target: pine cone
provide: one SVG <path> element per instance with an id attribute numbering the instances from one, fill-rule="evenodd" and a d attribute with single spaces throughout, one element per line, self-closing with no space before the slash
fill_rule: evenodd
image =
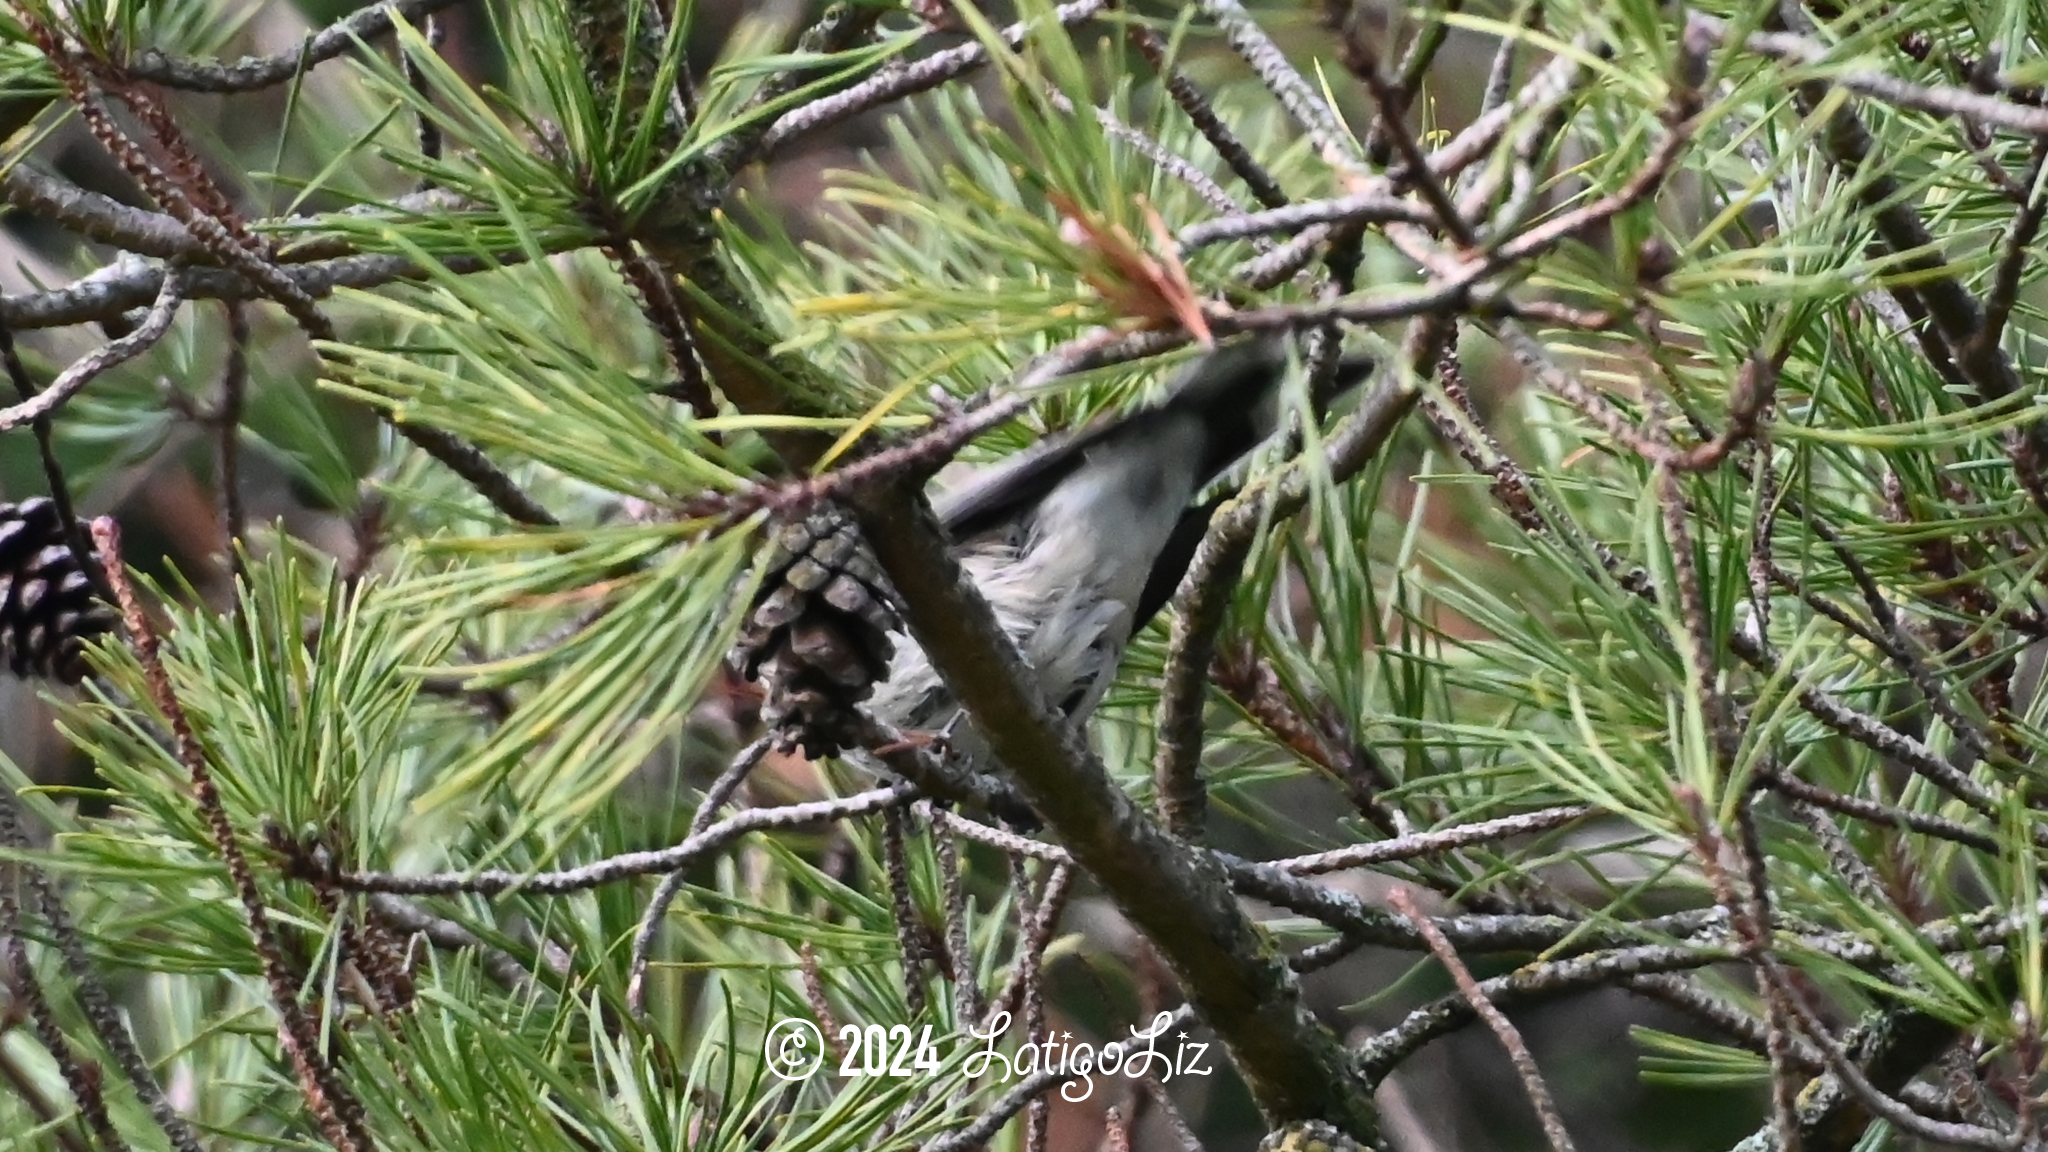
<path id="1" fill-rule="evenodd" d="M 895 646 L 890 634 L 903 630 L 894 590 L 866 548 L 853 521 L 840 509 L 827 505 L 778 526 L 768 559 L 768 571 L 735 650 L 735 662 L 746 679 L 759 679 L 767 690 L 762 715 L 772 731 L 793 727 L 807 756 L 829 755 L 840 747 L 835 734 L 844 730 L 853 710 L 888 673 Z"/>
<path id="2" fill-rule="evenodd" d="M 91 576 L 79 564 L 53 501 L 39 496 L 18 504 L 0 504 L 0 660 L 15 677 L 50 676 L 73 685 L 87 673 L 82 651 L 87 642 L 112 630 L 118 620 L 113 609 L 98 596 Z"/>

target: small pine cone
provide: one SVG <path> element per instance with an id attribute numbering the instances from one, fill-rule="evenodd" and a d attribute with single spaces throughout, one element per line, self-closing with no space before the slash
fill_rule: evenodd
<path id="1" fill-rule="evenodd" d="M 90 574 L 80 567 L 54 502 L 40 496 L 17 504 L 0 504 L 0 661 L 15 677 L 50 676 L 70 685 L 79 682 L 88 671 L 82 653 L 87 642 L 113 630 L 118 620 L 111 606 L 99 597 Z"/>
<path id="2" fill-rule="evenodd" d="M 769 552 L 767 573 L 740 637 L 734 660 L 744 677 L 761 681 L 767 691 L 762 714 L 771 730 L 794 729 L 807 756 L 829 755 L 840 746 L 834 734 L 844 730 L 853 710 L 887 674 L 896 647 L 890 635 L 903 629 L 892 586 L 871 556 L 849 516 L 829 504 L 778 526 Z"/>

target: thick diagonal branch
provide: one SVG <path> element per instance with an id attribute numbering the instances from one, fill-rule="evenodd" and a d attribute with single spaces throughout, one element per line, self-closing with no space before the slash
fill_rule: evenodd
<path id="1" fill-rule="evenodd" d="M 863 532 L 905 601 L 910 629 L 1039 813 L 1171 965 L 1190 1001 L 1223 1040 L 1258 1104 L 1275 1123 L 1323 1118 L 1366 1142 L 1376 1138 L 1376 1118 L 1370 1095 L 1338 1040 L 1310 1014 L 1285 959 L 1242 913 L 1221 868 L 1211 857 L 1168 835 L 1114 784 L 1101 764 L 1035 690 L 1021 657 L 953 556 L 917 485 L 901 482 L 867 490 L 855 498 Z"/>

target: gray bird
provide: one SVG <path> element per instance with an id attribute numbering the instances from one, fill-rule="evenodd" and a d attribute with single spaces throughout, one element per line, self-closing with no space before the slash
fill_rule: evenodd
<path id="1" fill-rule="evenodd" d="M 1128 640 L 1171 598 L 1223 496 L 1197 505 L 1195 499 L 1282 423 L 1281 385 L 1288 363 L 1286 340 L 1259 337 L 1218 348 L 1183 370 L 1160 403 L 1047 440 L 975 476 L 935 504 L 967 570 L 1034 671 L 1043 692 L 1074 725 L 1085 722 L 1111 684 Z M 908 640 L 900 644 L 870 704 L 876 718 L 911 731 L 953 730 L 959 709 L 919 648 Z M 1372 362 L 1357 357 L 1340 362 L 1334 388 L 1347 390 L 1370 374 Z M 985 760 L 978 735 L 955 731 L 951 742 L 974 763 Z"/>

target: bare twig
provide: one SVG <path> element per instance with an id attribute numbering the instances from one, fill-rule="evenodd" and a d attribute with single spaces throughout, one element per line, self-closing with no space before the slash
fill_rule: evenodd
<path id="1" fill-rule="evenodd" d="M 1059 865 L 1072 865 L 1072 856 L 1061 847 L 976 821 L 950 810 L 921 802 L 917 807 L 919 812 L 928 816 L 932 823 L 960 837 L 996 848 L 1009 856 L 1040 859 Z"/>
<path id="2" fill-rule="evenodd" d="M 1181 1152 L 1207 1152 L 1188 1120 L 1173 1100 L 1164 1083 L 1152 1076 L 1145 1076 L 1138 1079 L 1139 1088 L 1157 1111 Z"/>
<path id="3" fill-rule="evenodd" d="M 1023 1078 L 1012 1088 L 989 1105 L 977 1119 L 959 1130 L 933 1139 L 920 1146 L 918 1152 L 965 1152 L 983 1146 L 1029 1103 L 1073 1077 L 1075 1073 L 1063 1067 L 1041 1069 Z"/>
<path id="4" fill-rule="evenodd" d="M 57 224 L 89 239 L 148 256 L 187 259 L 203 254 L 206 250 L 176 219 L 168 215 L 130 206 L 38 170 L 23 161 L 10 164 L 0 176 L 0 193 L 10 205 L 34 217 Z"/>
<path id="5" fill-rule="evenodd" d="M 1181 249 L 1190 250 L 1219 242 L 1274 232 L 1299 232 L 1316 224 L 1404 222 L 1421 225 L 1433 224 L 1437 218 L 1427 209 L 1404 200 L 1380 194 L 1361 194 L 1333 200 L 1303 202 L 1261 212 L 1232 215 L 1188 225 L 1179 232 L 1175 240 Z"/>
<path id="6" fill-rule="evenodd" d="M 236 301 L 225 304 L 229 344 L 217 401 L 209 417 L 216 439 L 217 476 L 226 562 L 237 583 L 245 577 L 242 543 L 247 529 L 246 507 L 241 489 L 240 438 L 249 373 L 248 350 L 250 331 L 246 309 Z"/>
<path id="7" fill-rule="evenodd" d="M 1296 875 L 1309 875 L 1405 860 L 1515 836 L 1551 830 L 1595 814 L 1592 807 L 1567 806 L 1405 836 L 1268 862 L 1270 866 Z"/>
<path id="8" fill-rule="evenodd" d="M 1214 659 L 1217 638 L 1252 542 L 1250 535 L 1238 534 L 1220 539 L 1213 533 L 1205 535 L 1176 596 L 1158 718 L 1158 748 L 1153 769 L 1159 818 L 1164 827 L 1184 840 L 1198 844 L 1204 837 L 1207 813 L 1206 790 L 1200 772 L 1208 670 Z"/>
<path id="9" fill-rule="evenodd" d="M 45 389 L 31 398 L 0 410 L 0 432 L 43 419 L 65 404 L 94 380 L 109 370 L 149 349 L 167 332 L 183 299 L 180 272 L 174 267 L 167 270 L 161 281 L 156 300 L 141 325 L 126 335 L 87 354 L 67 368 Z"/>
<path id="10" fill-rule="evenodd" d="M 433 116 L 423 109 L 414 116 L 416 145 L 420 155 L 429 161 L 438 161 L 443 157 L 444 141 L 442 129 Z M 397 54 L 406 83 L 423 103 L 432 100 L 432 90 L 425 71 L 412 53 L 402 51 Z M 438 53 L 445 36 L 445 27 L 439 19 L 428 15 L 423 31 L 428 48 Z M 430 181 L 422 180 L 421 191 L 426 190 L 432 186 Z"/>
<path id="11" fill-rule="evenodd" d="M 32 863 L 21 862 L 14 865 L 15 875 L 27 883 L 42 921 L 63 960 L 75 998 L 86 1019 L 176 1152 L 200 1152 L 200 1145 L 190 1124 L 172 1106 L 158 1081 L 153 1067 L 139 1049 L 122 1010 L 117 1006 L 47 875 Z M 28 849 L 29 839 L 19 817 L 15 799 L 6 789 L 0 789 L 0 846 L 18 852 Z"/>
<path id="12" fill-rule="evenodd" d="M 933 88 L 986 63 L 986 48 L 978 42 L 938 51 L 902 68 L 886 71 L 853 86 L 788 111 L 776 119 L 761 140 L 760 155 L 771 155 L 793 140 L 907 96 Z M 1061 26 L 1071 26 L 1092 18 L 1106 8 L 1108 0 L 1074 0 L 1055 9 L 1054 18 Z M 1002 38 L 1012 49 L 1021 44 L 1028 30 L 1022 23 L 1003 28 Z"/>
<path id="13" fill-rule="evenodd" d="M 668 910 L 686 882 L 686 869 L 678 868 L 665 877 L 648 903 L 634 936 L 629 962 L 627 993 L 628 1010 L 637 1015 L 644 1014 L 646 975 L 653 943 Z M 719 811 L 773 746 L 773 736 L 762 736 L 741 750 L 723 772 L 706 790 L 686 834 L 685 842 L 704 834 L 711 828 Z"/>
<path id="14" fill-rule="evenodd" d="M 85 1121 L 104 1152 L 127 1152 L 128 1145 L 113 1124 L 101 1086 L 101 1076 L 98 1067 L 82 1065 L 58 1022 L 47 995 L 37 977 L 23 933 L 20 907 L 4 883 L 0 883 L 0 949 L 14 994 L 10 1010 L 25 1010 L 35 1035 L 50 1056 Z M 60 1137 L 70 1134 L 59 1128 Z"/>
<path id="15" fill-rule="evenodd" d="M 1613 403 L 1555 360 L 1541 342 L 1512 320 L 1499 320 L 1490 327 L 1511 352 L 1544 387 L 1568 402 L 1589 420 L 1630 451 L 1672 472 L 1699 472 L 1719 465 L 1736 445 L 1749 440 L 1757 431 L 1757 416 L 1775 394 L 1776 371 L 1768 362 L 1752 359 L 1740 371 L 1730 394 L 1730 418 L 1728 428 L 1712 439 L 1683 449 L 1656 433 L 1639 431 Z"/>
<path id="16" fill-rule="evenodd" d="M 945 912 L 946 947 L 949 959 L 956 1019 L 966 1020 L 978 1019 L 982 1014 L 983 1007 L 969 925 L 970 907 L 963 881 L 957 840 L 952 836 L 942 833 L 934 836 L 934 852 L 939 868 Z"/>
<path id="17" fill-rule="evenodd" d="M 1011 974 L 1001 992 L 993 998 L 988 1015 L 983 1018 L 982 1031 L 988 1031 L 999 1013 L 1014 1011 L 1021 1006 L 1029 1016 L 1033 994 L 1039 991 L 1045 952 L 1051 942 L 1067 903 L 1076 872 L 1070 864 L 1061 863 L 1054 866 L 1029 910 L 1029 918 L 1022 926 Z"/>
<path id="18" fill-rule="evenodd" d="M 886 885 L 890 894 L 892 915 L 902 961 L 906 1005 L 913 1014 L 921 1014 L 926 1007 L 925 966 L 930 959 L 926 928 L 919 918 L 910 882 L 906 842 L 907 822 L 903 809 L 892 807 L 884 812 L 882 843 Z"/>
<path id="19" fill-rule="evenodd" d="M 371 40 L 388 33 L 397 18 L 412 22 L 453 3 L 457 0 L 389 0 L 366 6 L 305 39 L 293 49 L 267 57 L 245 57 L 233 62 L 173 58 L 154 48 L 145 48 L 125 65 L 127 72 L 137 78 L 168 87 L 215 93 L 246 91 L 283 84 L 321 63 L 346 53 L 361 41 Z"/>
<path id="20" fill-rule="evenodd" d="M 1795 1152 L 1798 1145 L 1797 1094 L 1800 1087 L 1789 1016 L 1781 997 L 1771 993 L 1768 980 L 1758 980 L 1765 988 L 1766 1053 L 1772 1067 L 1772 1092 L 1774 1116 L 1784 1152 Z M 1744 918 L 1749 924 L 1747 949 L 1759 961 L 1771 958 L 1772 905 L 1767 863 L 1754 811 L 1758 790 L 1752 788 L 1744 793 L 1738 815 L 1740 861 L 1744 865 L 1748 899 Z"/>
<path id="21" fill-rule="evenodd" d="M 819 1026 L 828 1050 L 835 1059 L 843 1061 L 847 1053 L 842 1047 L 838 1037 L 839 1030 L 830 1003 L 814 944 L 805 940 L 799 947 L 799 971 L 807 1005 Z"/>
<path id="22" fill-rule="evenodd" d="M 52 421 L 47 414 L 31 422 L 50 496 L 80 571 L 94 575 L 97 585 L 97 564 L 92 560 L 90 543 L 79 521 L 64 470 L 56 448 Z M 4 323 L 0 323 L 0 361 L 18 397 L 25 403 L 34 398 L 39 390 L 21 358 L 13 334 Z"/>
<path id="23" fill-rule="evenodd" d="M 64 82 L 72 100 L 95 137 L 160 206 L 192 235 L 202 249 L 269 298 L 279 302 L 312 339 L 329 340 L 337 333 L 302 280 L 279 265 L 268 245 L 251 233 L 208 182 L 158 101 L 125 82 L 120 93 L 166 138 L 158 142 L 185 161 L 179 171 L 189 178 L 182 181 L 163 171 L 116 124 L 90 88 L 85 73 L 90 62 L 77 59 L 51 29 L 32 19 L 26 26 Z M 554 519 L 473 446 L 443 430 L 399 422 L 396 430 L 464 479 L 504 514 L 522 524 L 554 524 Z M 17 317 L 8 317 L 17 328 L 25 323 Z"/>
<path id="24" fill-rule="evenodd" d="M 1767 892 L 1767 881 L 1760 851 L 1750 856 L 1747 842 L 1732 848 L 1723 837 L 1698 790 L 1682 784 L 1674 791 L 1692 823 L 1692 833 L 1700 865 L 1742 943 L 1742 957 L 1758 969 L 1766 1000 L 1766 1051 L 1772 1066 L 1773 1123 L 1784 1152 L 1796 1152 L 1798 1134 L 1794 1083 L 1788 1061 L 1784 1006 L 1776 988 L 1763 978 L 1762 967 L 1770 960 L 1773 943 Z M 1739 848 L 1744 850 L 1732 862 L 1742 869 L 1748 887 L 1746 896 L 1737 886 L 1727 858 Z"/>
<path id="25" fill-rule="evenodd" d="M 1394 81 L 1386 93 L 1393 99 L 1383 102 L 1383 107 L 1399 108 L 1404 113 L 1413 106 L 1441 49 L 1448 39 L 1449 23 L 1440 17 L 1458 12 L 1464 7 L 1463 0 L 1444 0 L 1439 9 L 1425 17 L 1396 68 Z M 1392 146 L 1386 135 L 1392 126 L 1377 120 L 1366 140 L 1365 150 L 1367 161 L 1376 166 L 1384 166 L 1392 156 Z M 1362 46 L 1347 40 L 1345 62 L 1362 80 L 1367 78 L 1360 72 L 1365 60 L 1357 59 L 1347 50 Z M 1376 76 L 1368 83 L 1379 84 L 1380 79 Z M 1482 103 L 1482 110 L 1492 106 Z M 1376 90 L 1374 99 L 1381 100 Z M 1361 45 L 1369 49 L 1370 43 Z"/>
<path id="26" fill-rule="evenodd" d="M 630 241 L 621 240 L 609 249 L 625 279 L 638 295 L 643 314 L 660 338 L 678 377 L 663 393 L 684 404 L 695 418 L 710 419 L 718 410 L 689 331 L 689 321 L 671 287 L 672 275 L 652 257 L 636 248 Z"/>
<path id="27" fill-rule="evenodd" d="M 1736 728 L 1732 707 L 1721 687 L 1719 647 L 1714 643 L 1691 535 L 1687 504 L 1679 488 L 1675 473 L 1659 468 L 1651 483 L 1656 487 L 1676 594 L 1675 599 L 1683 629 L 1676 640 L 1692 666 L 1692 691 L 1709 730 L 1716 766 L 1722 773 L 1732 772 L 1742 737 Z"/>
<path id="28" fill-rule="evenodd" d="M 1034 826 L 1037 822 L 1027 801 L 1007 782 L 969 768 L 956 757 L 932 755 L 931 751 L 903 738 L 903 734 L 864 715 L 849 744 L 863 749 L 885 768 L 913 784 L 922 796 L 975 806 L 1020 826 Z"/>
<path id="29" fill-rule="evenodd" d="M 1093 116 L 1106 133 L 1121 141 L 1148 160 L 1162 172 L 1180 181 L 1196 193 L 1207 204 L 1227 219 L 1244 215 L 1244 207 L 1204 171 L 1191 161 L 1171 151 L 1148 134 L 1124 122 L 1108 109 L 1098 106 L 1091 109 Z M 1051 106 L 1068 115 L 1075 114 L 1075 105 L 1064 93 L 1049 90 L 1045 97 Z"/>
<path id="30" fill-rule="evenodd" d="M 1884 804 L 1870 799 L 1833 792 L 1779 771 L 1760 773 L 1757 783 L 1795 800 L 1873 823 L 1909 830 L 1968 846 L 1982 852 L 1994 855 L 2001 851 L 1996 838 L 1934 814 L 1917 812 Z"/>
<path id="31" fill-rule="evenodd" d="M 1471 914 L 1444 918 L 1438 926 L 1461 952 L 1548 952 L 1554 955 L 1576 956 L 1601 950 L 1624 950 L 1658 940 L 1680 940 L 1697 963 L 1710 963 L 1729 955 L 1726 913 L 1718 908 L 1636 921 L 1590 920 L 1555 914 Z M 1219 851 L 1212 851 L 1238 893 L 1313 917 L 1346 936 L 1380 947 L 1414 950 L 1426 947 L 1421 937 L 1401 919 L 1335 886 L 1323 885 L 1266 864 L 1253 862 Z M 1819 950 L 1854 962 L 1859 955 L 1848 940 L 1808 936 L 1803 941 Z"/>
<path id="32" fill-rule="evenodd" d="M 47 291 L 0 297 L 0 317 L 18 331 L 108 320 L 148 303 L 160 292 L 166 269 L 134 257 L 124 257 L 71 284 Z M 280 265 L 280 271 L 312 297 L 325 297 L 340 288 L 371 288 L 422 276 L 422 268 L 407 257 L 377 254 L 336 257 L 300 265 Z M 179 272 L 187 299 L 256 299 L 264 296 L 258 285 L 227 269 L 190 266 Z M 488 265 L 479 257 L 453 257 L 443 263 L 446 269 L 460 273 L 477 272 Z"/>
<path id="33" fill-rule="evenodd" d="M 1812 834 L 1834 870 L 1857 896 L 1871 908 L 1882 908 L 1895 902 L 1882 880 L 1857 851 L 1828 812 L 1817 805 L 1786 796 L 1785 804 L 1796 820 Z M 1765 773 L 1760 773 L 1754 785 L 1759 790 L 1770 790 L 1773 786 L 1761 778 Z"/>
<path id="34" fill-rule="evenodd" d="M 439 948 L 476 950 L 484 971 L 502 987 L 518 995 L 529 996 L 538 986 L 531 971 L 511 954 L 489 944 L 458 922 L 431 914 L 411 903 L 391 895 L 378 893 L 368 896 L 369 905 L 382 920 L 400 930 L 420 935 L 429 943 Z"/>
<path id="35" fill-rule="evenodd" d="M 1644 945 L 1563 960 L 1533 963 L 1510 974 L 1477 982 L 1483 998 L 1494 1004 L 1540 1001 L 1613 985 L 1629 977 L 1697 969 L 1734 958 L 1733 947 L 1713 951 L 1664 945 Z M 1409 1013 L 1399 1024 L 1371 1038 L 1358 1048 L 1356 1059 L 1369 1078 L 1377 1084 L 1428 1042 L 1454 1032 L 1478 1017 L 1470 1001 L 1461 992 L 1439 999 Z"/>
<path id="36" fill-rule="evenodd" d="M 1829 727 L 1879 753 L 1899 761 L 1982 814 L 1995 818 L 1998 802 L 1992 791 L 1925 743 L 1843 703 L 1839 698 L 1821 688 L 1801 685 L 1796 694 L 1803 709 Z M 1777 659 L 1759 641 L 1738 630 L 1727 634 L 1728 649 L 1765 675 L 1775 675 L 1779 666 Z M 2048 829 L 2037 829 L 2036 838 L 2048 836 Z"/>
<path id="37" fill-rule="evenodd" d="M 1805 992 L 1773 956 L 1762 956 L 1760 968 L 1821 1053 L 1830 1072 L 1864 1107 L 1901 1130 L 1934 1143 L 2004 1152 L 2022 1147 L 2021 1134 L 2003 1132 L 1975 1124 L 1927 1118 L 1873 1083 L 1856 1061 L 1852 1060 L 1828 1031 L 1825 1022 L 1807 1002 Z"/>
<path id="38" fill-rule="evenodd" d="M 581 890 L 646 875 L 675 872 L 751 832 L 800 827 L 864 815 L 910 801 L 917 792 L 911 784 L 899 784 L 860 792 L 848 797 L 778 807 L 750 809 L 717 823 L 670 848 L 619 854 L 581 867 L 550 872 L 529 873 L 501 870 L 404 876 L 385 873 L 342 872 L 335 877 L 336 886 L 349 891 L 382 892 L 404 895 L 441 895 L 467 892 L 488 895 L 516 892 L 552 895 Z"/>
<path id="39" fill-rule="evenodd" d="M 1270 209 L 1286 205 L 1288 198 L 1275 179 L 1251 154 L 1249 150 L 1215 112 L 1206 95 L 1176 69 L 1171 68 L 1167 56 L 1167 45 L 1156 33 L 1141 24 L 1133 23 L 1126 28 L 1127 38 L 1160 74 L 1168 93 L 1238 178 L 1243 181 L 1258 201 Z"/>
<path id="40" fill-rule="evenodd" d="M 1231 270 L 1231 277 L 1254 291 L 1267 290 L 1297 275 L 1313 261 L 1328 242 L 1335 229 L 1328 225 L 1311 225 L 1287 242 L 1238 265 Z"/>
<path id="41" fill-rule="evenodd" d="M 759 738 L 736 753 L 726 769 L 707 787 L 688 828 L 687 835 L 694 836 L 704 832 L 711 827 L 720 811 L 775 745 L 773 734 Z"/>
<path id="42" fill-rule="evenodd" d="M 1574 1146 L 1533 1056 L 1516 1028 L 1488 998 L 1449 942 L 1430 920 L 1421 914 L 1406 890 L 1396 889 L 1390 894 L 1390 902 L 1415 925 L 1475 1012 L 1494 1032 L 1513 1063 L 1554 1152 L 1573 1152 Z"/>
<path id="43" fill-rule="evenodd" d="M 799 65 L 784 68 L 768 78 L 730 119 L 738 128 L 714 142 L 708 156 L 717 170 L 730 173 L 773 148 L 763 142 L 782 122 L 762 120 L 755 126 L 747 123 L 750 116 L 792 94 L 816 69 Z M 818 19 L 799 36 L 792 55 L 824 57 L 852 49 L 872 35 L 883 10 L 871 5 L 837 3 L 827 6 Z M 686 63 L 679 93 L 688 118 L 695 119 L 695 96 L 689 83 Z M 805 107 L 831 97 L 824 93 Z"/>
<path id="44" fill-rule="evenodd" d="M 245 915 L 279 1022 L 278 1037 L 299 1078 L 301 1091 L 324 1136 L 341 1152 L 370 1152 L 375 1147 L 364 1125 L 361 1105 L 320 1054 L 320 1036 L 298 1000 L 298 988 L 285 963 L 270 922 L 270 915 L 197 740 L 170 678 L 159 657 L 159 640 L 124 568 L 118 527 L 111 518 L 94 520 L 91 533 L 121 607 L 130 644 L 143 670 L 151 700 L 170 730 L 177 758 L 190 776 L 193 791 Z"/>
<path id="45" fill-rule="evenodd" d="M 1357 169 L 1362 175 L 1365 167 L 1358 142 L 1316 91 L 1236 0 L 1198 0 L 1201 8 L 1225 34 L 1226 39 L 1279 101 L 1282 107 L 1305 129 L 1328 163 Z"/>
<path id="46" fill-rule="evenodd" d="M 1753 32 L 1742 43 L 1749 51 L 1813 68 L 1827 82 L 1885 103 L 1952 116 L 1966 116 L 1980 122 L 2034 135 L 2048 134 L 2048 110 L 1961 88 L 1913 84 L 1876 71 L 1841 67 L 1832 60 L 1829 47 L 1809 38 L 1785 32 Z M 1731 38 L 1727 22 L 1697 12 L 1689 12 L 1687 27 L 1724 44 Z"/>
<path id="47" fill-rule="evenodd" d="M 0 1048 L 0 1079 L 52 1135 L 60 1152 L 92 1152 L 92 1144 L 88 1137 L 68 1124 L 59 1123 L 66 1118 L 55 1103 L 45 1098 L 34 1080 L 4 1048 Z M 15 1025 L 12 1020 L 0 1019 L 0 1039 Z"/>
<path id="48" fill-rule="evenodd" d="M 1349 41 L 1352 71 L 1367 87 L 1379 109 L 1367 148 L 1369 157 L 1374 151 L 1385 152 L 1389 146 L 1403 160 L 1402 182 L 1418 191 L 1435 216 L 1434 223 L 1459 245 L 1469 247 L 1479 242 L 1476 233 L 1430 168 L 1419 143 L 1404 122 L 1412 93 L 1390 82 L 1380 73 L 1379 61 L 1364 40 Z M 1443 30 L 1441 23 L 1428 26 L 1434 29 L 1439 43 Z"/>
<path id="49" fill-rule="evenodd" d="M 1405 814 L 1383 796 L 1394 784 L 1368 748 L 1355 740 L 1337 741 L 1309 718 L 1284 689 L 1275 670 L 1246 646 L 1238 646 L 1216 660 L 1209 671 L 1213 683 L 1255 723 L 1297 756 L 1335 782 L 1358 813 L 1391 838 L 1405 836 L 1412 831 Z"/>
<path id="50" fill-rule="evenodd" d="M 1622 984 L 1629 990 L 1679 1010 L 1713 1027 L 1758 1055 L 1768 1055 L 1769 1027 L 1765 1022 L 1734 1004 L 1700 987 L 1693 978 L 1674 974 L 1646 974 L 1627 978 Z M 1822 1064 L 1818 1051 L 1800 1037 L 1787 1033 L 1786 1038 L 1802 1069 L 1809 1072 L 1817 1071 Z"/>
<path id="51" fill-rule="evenodd" d="M 2007 232 L 1992 285 L 1986 297 L 1983 326 L 1976 338 L 1978 342 L 1994 346 L 1999 342 L 2019 293 L 2024 272 L 2030 265 L 2030 253 L 2048 208 L 2048 181 L 2044 181 L 2044 162 L 2048 162 L 2048 132 L 2035 141 L 2022 186 L 2025 197 Z"/>
<path id="52" fill-rule="evenodd" d="M 1506 34 L 1501 40 L 1489 69 L 1479 105 L 1481 116 L 1490 113 L 1506 101 L 1522 37 Z M 1526 3 L 1524 7 L 1524 19 L 1530 27 L 1539 27 L 1542 21 L 1543 7 L 1540 3 Z"/>
<path id="53" fill-rule="evenodd" d="M 146 150 L 123 131 L 91 89 L 86 74 L 89 62 L 73 56 L 54 32 L 39 22 L 29 21 L 26 27 L 59 75 L 85 124 L 105 149 L 166 213 L 177 220 L 210 255 L 248 280 L 266 296 L 278 302 L 308 334 L 317 339 L 333 338 L 333 326 L 309 293 L 278 268 L 266 245 L 255 237 L 203 175 L 203 170 L 192 160 L 175 169 L 183 180 L 157 166 Z M 176 131 L 154 99 L 144 100 L 132 86 L 121 89 L 123 95 L 158 116 L 143 115 L 144 122 Z M 175 139 L 156 141 L 176 157 L 182 153 Z"/>

